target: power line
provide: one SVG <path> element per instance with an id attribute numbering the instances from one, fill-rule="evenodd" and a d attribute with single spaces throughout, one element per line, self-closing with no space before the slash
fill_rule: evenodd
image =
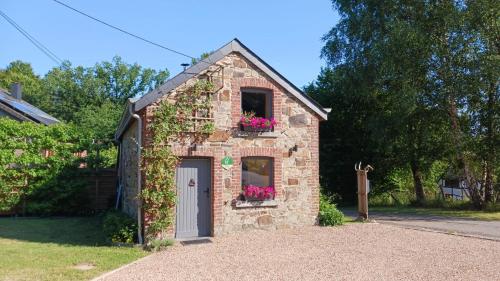
<path id="1" fill-rule="evenodd" d="M 109 27 L 116 30 L 140 40 L 155 46 L 166 50 L 177 54 L 191 59 L 198 60 L 198 59 L 194 57 L 167 47 L 158 43 L 156 43 L 152 41 L 140 36 L 127 31 L 123 29 L 108 23 L 104 21 L 90 15 L 84 12 L 70 6 L 62 2 L 57 0 L 52 0 L 55 2 L 61 5 L 82 15 L 100 23 Z M 205 63 L 210 64 L 208 63 L 203 61 L 203 60 L 199 60 L 204 62 Z"/>
<path id="2" fill-rule="evenodd" d="M 57 64 L 59 65 L 62 64 L 62 60 L 49 49 L 31 35 L 13 20 L 0 10 L 0 15 L 10 24 L 25 37 L 36 47 Z"/>

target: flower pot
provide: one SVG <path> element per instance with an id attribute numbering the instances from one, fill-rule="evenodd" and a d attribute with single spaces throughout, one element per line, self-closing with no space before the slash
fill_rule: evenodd
<path id="1" fill-rule="evenodd" d="M 247 126 L 242 126 L 243 130 L 243 131 L 248 132 L 270 132 L 274 129 L 271 127 L 265 127 L 263 128 Z"/>

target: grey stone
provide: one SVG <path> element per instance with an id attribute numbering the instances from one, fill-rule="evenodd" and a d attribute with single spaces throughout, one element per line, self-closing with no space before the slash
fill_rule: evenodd
<path id="1" fill-rule="evenodd" d="M 302 127 L 306 126 L 310 124 L 310 121 L 306 114 L 297 114 L 299 115 L 290 116 L 289 118 L 289 122 L 292 128 L 293 127 Z"/>

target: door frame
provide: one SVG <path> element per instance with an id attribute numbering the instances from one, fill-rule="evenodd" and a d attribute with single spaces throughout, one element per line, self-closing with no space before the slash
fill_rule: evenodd
<path id="1" fill-rule="evenodd" d="M 214 196 L 214 157 L 196 156 L 179 156 L 179 165 L 184 160 L 208 160 L 209 164 L 210 183 L 209 200 L 208 198 L 209 206 L 209 222 L 210 226 L 209 232 L 210 232 L 209 236 L 214 237 L 214 211 L 213 213 L 214 204 L 213 200 Z M 177 239 L 177 201 L 180 197 L 176 196 L 175 212 L 174 213 L 175 222 L 173 225 L 173 230 L 174 238 Z M 176 183 L 176 195 L 177 193 L 177 181 Z M 192 237 L 195 239 L 197 237 Z"/>

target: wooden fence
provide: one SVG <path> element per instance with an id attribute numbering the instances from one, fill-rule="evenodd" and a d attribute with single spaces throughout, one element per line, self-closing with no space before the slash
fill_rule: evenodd
<path id="1" fill-rule="evenodd" d="M 95 211 L 100 211 L 108 209 L 113 208 L 115 203 L 116 198 L 117 180 L 117 176 L 116 169 L 100 169 L 92 172 L 88 177 L 88 184 L 86 190 L 87 195 L 90 201 L 90 208 Z"/>

